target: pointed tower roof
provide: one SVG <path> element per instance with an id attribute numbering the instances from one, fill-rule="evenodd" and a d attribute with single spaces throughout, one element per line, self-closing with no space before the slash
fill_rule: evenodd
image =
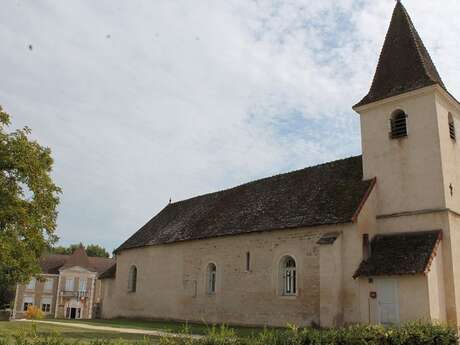
<path id="1" fill-rule="evenodd" d="M 85 249 L 81 243 L 80 245 L 70 256 L 62 267 L 63 269 L 66 268 L 77 266 L 84 268 L 91 268 L 90 264 L 89 259 L 86 253 Z"/>
<path id="2" fill-rule="evenodd" d="M 380 100 L 432 85 L 437 84 L 446 89 L 429 54 L 413 24 L 406 10 L 400 1 L 397 1 L 381 53 L 370 91 L 355 107 L 362 106 Z"/>

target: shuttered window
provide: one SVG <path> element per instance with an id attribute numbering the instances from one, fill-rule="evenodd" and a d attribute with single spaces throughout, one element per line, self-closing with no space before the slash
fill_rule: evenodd
<path id="1" fill-rule="evenodd" d="M 391 118 L 391 128 L 390 137 L 393 139 L 402 138 L 407 136 L 408 135 L 407 130 L 407 116 L 405 112 L 401 110 L 396 110 L 393 114 Z"/>
<path id="2" fill-rule="evenodd" d="M 456 135 L 455 124 L 454 119 L 451 113 L 448 114 L 448 118 L 449 134 L 451 139 L 455 141 L 456 139 Z"/>

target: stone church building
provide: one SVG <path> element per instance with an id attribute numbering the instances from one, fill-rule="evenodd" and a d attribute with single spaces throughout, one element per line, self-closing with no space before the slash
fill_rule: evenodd
<path id="1" fill-rule="evenodd" d="M 460 321 L 460 144 L 456 142 L 456 128 L 460 120 L 460 104 L 447 90 L 403 5 L 397 2 L 369 93 L 353 109 L 359 114 L 361 123 L 362 155 L 259 180 L 225 190 L 169 204 L 116 250 L 117 263 L 102 275 L 102 317 L 141 317 L 235 324 L 283 326 L 287 324 L 333 326 L 359 322 L 366 323 L 396 324 L 415 319 L 447 321 L 456 327 Z"/>

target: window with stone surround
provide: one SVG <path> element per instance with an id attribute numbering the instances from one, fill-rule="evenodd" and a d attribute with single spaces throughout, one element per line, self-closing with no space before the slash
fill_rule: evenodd
<path id="1" fill-rule="evenodd" d="M 51 302 L 51 297 L 43 297 L 41 301 L 41 310 L 46 313 L 50 313 L 51 311 L 51 306 L 52 300 Z"/>
<path id="2" fill-rule="evenodd" d="M 297 289 L 296 263 L 294 259 L 290 256 L 286 256 L 281 259 L 280 265 L 280 269 L 281 277 L 280 276 L 281 284 L 281 292 L 283 296 L 291 296 L 296 295 Z"/>
<path id="3" fill-rule="evenodd" d="M 397 139 L 407 137 L 408 134 L 407 129 L 407 114 L 402 110 L 398 109 L 392 113 L 391 120 L 391 127 L 390 138 L 393 139 Z"/>
<path id="4" fill-rule="evenodd" d="M 30 290 L 34 290 L 36 285 L 36 278 L 32 278 L 29 282 L 26 287 L 26 289 Z"/>
<path id="5" fill-rule="evenodd" d="M 137 267 L 133 265 L 132 265 L 129 271 L 128 282 L 128 292 L 136 292 L 137 288 Z"/>
<path id="6" fill-rule="evenodd" d="M 213 263 L 209 263 L 207 267 L 207 293 L 211 295 L 216 293 L 216 273 L 217 269 L 215 264 Z"/>
<path id="7" fill-rule="evenodd" d="M 23 299 L 23 311 L 27 311 L 27 310 L 29 306 L 34 304 L 34 298 L 31 296 L 24 296 Z"/>
<path id="8" fill-rule="evenodd" d="M 87 279 L 82 277 L 81 277 L 79 281 L 79 291 L 82 292 L 86 292 L 87 290 Z"/>
<path id="9" fill-rule="evenodd" d="M 65 291 L 73 291 L 74 289 L 74 278 L 72 277 L 66 277 L 65 280 Z"/>
<path id="10" fill-rule="evenodd" d="M 54 280 L 51 278 L 46 278 L 44 285 L 44 291 L 49 292 L 51 292 L 53 290 L 53 286 Z"/>

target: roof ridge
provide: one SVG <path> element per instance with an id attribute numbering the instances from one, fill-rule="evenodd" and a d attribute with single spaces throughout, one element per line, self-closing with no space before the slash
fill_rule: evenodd
<path id="1" fill-rule="evenodd" d="M 247 182 L 242 183 L 235 186 L 222 189 L 212 192 L 202 194 L 170 203 L 164 208 L 162 210 L 170 206 L 176 205 L 192 200 L 211 195 L 215 195 L 256 183 L 274 178 L 288 175 L 311 169 L 319 168 L 325 166 L 344 161 L 358 158 L 363 156 L 361 155 L 355 155 L 357 156 L 352 156 L 344 158 L 340 158 L 333 161 L 325 162 L 310 166 L 286 172 L 276 174 L 260 178 Z"/>

